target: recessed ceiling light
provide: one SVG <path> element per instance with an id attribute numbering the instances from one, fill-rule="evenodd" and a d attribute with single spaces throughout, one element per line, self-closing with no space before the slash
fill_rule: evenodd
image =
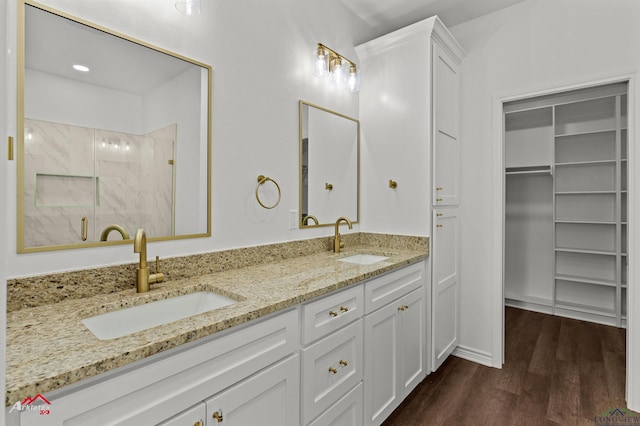
<path id="1" fill-rule="evenodd" d="M 74 67 L 73 68 L 78 71 L 84 72 L 88 72 L 90 70 L 87 66 L 76 64 L 72 66 Z"/>

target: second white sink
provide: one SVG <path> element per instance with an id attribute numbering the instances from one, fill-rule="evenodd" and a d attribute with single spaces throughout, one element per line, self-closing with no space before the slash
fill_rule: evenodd
<path id="1" fill-rule="evenodd" d="M 389 257 L 377 255 L 367 254 L 357 254 L 347 257 L 338 259 L 338 261 L 352 263 L 362 265 L 368 265 L 382 261 L 388 259 Z"/>
<path id="2" fill-rule="evenodd" d="M 236 303 L 234 299 L 215 293 L 207 291 L 193 293 L 115 311 L 80 320 L 99 340 L 107 340 L 123 336 L 175 321 Z"/>

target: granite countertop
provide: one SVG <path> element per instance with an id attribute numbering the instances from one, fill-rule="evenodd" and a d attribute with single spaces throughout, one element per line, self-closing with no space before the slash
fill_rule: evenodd
<path id="1" fill-rule="evenodd" d="M 427 258 L 428 250 L 358 246 L 348 248 L 337 254 L 328 251 L 152 285 L 150 293 L 138 294 L 132 289 L 22 309 L 7 314 L 6 392 L 5 405 L 9 405 L 40 393 L 44 394 L 141 359 L 317 297 L 421 260 Z M 235 304 L 153 328 L 110 340 L 98 340 L 80 321 L 94 315 L 201 290 L 211 290 L 238 300 Z M 361 265 L 337 261 L 337 259 L 360 253 L 388 255 L 389 259 L 369 265 Z"/>

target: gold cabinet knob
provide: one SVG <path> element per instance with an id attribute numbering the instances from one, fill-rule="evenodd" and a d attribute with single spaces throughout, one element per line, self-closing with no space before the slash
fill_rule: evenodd
<path id="1" fill-rule="evenodd" d="M 338 371 L 334 368 L 333 367 L 329 367 L 328 370 L 331 374 L 336 374 L 337 372 Z"/>
<path id="2" fill-rule="evenodd" d="M 348 365 L 348 362 L 344 360 L 340 360 L 339 362 L 343 367 Z"/>
<path id="3" fill-rule="evenodd" d="M 340 309 L 340 311 L 345 312 L 349 311 L 349 308 L 347 307 L 341 306 Z"/>
<path id="4" fill-rule="evenodd" d="M 334 317 L 338 316 L 338 313 L 334 311 L 330 311 L 329 314 L 330 316 Z"/>
<path id="5" fill-rule="evenodd" d="M 219 411 L 214 412 L 212 416 L 218 423 L 221 423 L 223 420 L 222 410 L 217 410 Z"/>

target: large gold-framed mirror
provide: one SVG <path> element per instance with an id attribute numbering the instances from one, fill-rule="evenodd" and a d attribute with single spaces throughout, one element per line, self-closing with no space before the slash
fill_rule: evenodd
<path id="1" fill-rule="evenodd" d="M 98 246 L 125 242 L 134 236 L 137 228 L 144 228 L 149 241 L 211 236 L 210 140 L 211 136 L 210 116 L 212 70 L 210 66 L 112 31 L 29 0 L 20 0 L 18 4 L 18 81 L 17 248 L 19 253 Z"/>
<path id="2" fill-rule="evenodd" d="M 317 105 L 301 100 L 299 104 L 299 139 L 300 165 L 299 224 L 301 228 L 333 225 L 338 217 L 346 216 L 354 223 L 359 223 L 360 130 L 359 120 Z"/>

